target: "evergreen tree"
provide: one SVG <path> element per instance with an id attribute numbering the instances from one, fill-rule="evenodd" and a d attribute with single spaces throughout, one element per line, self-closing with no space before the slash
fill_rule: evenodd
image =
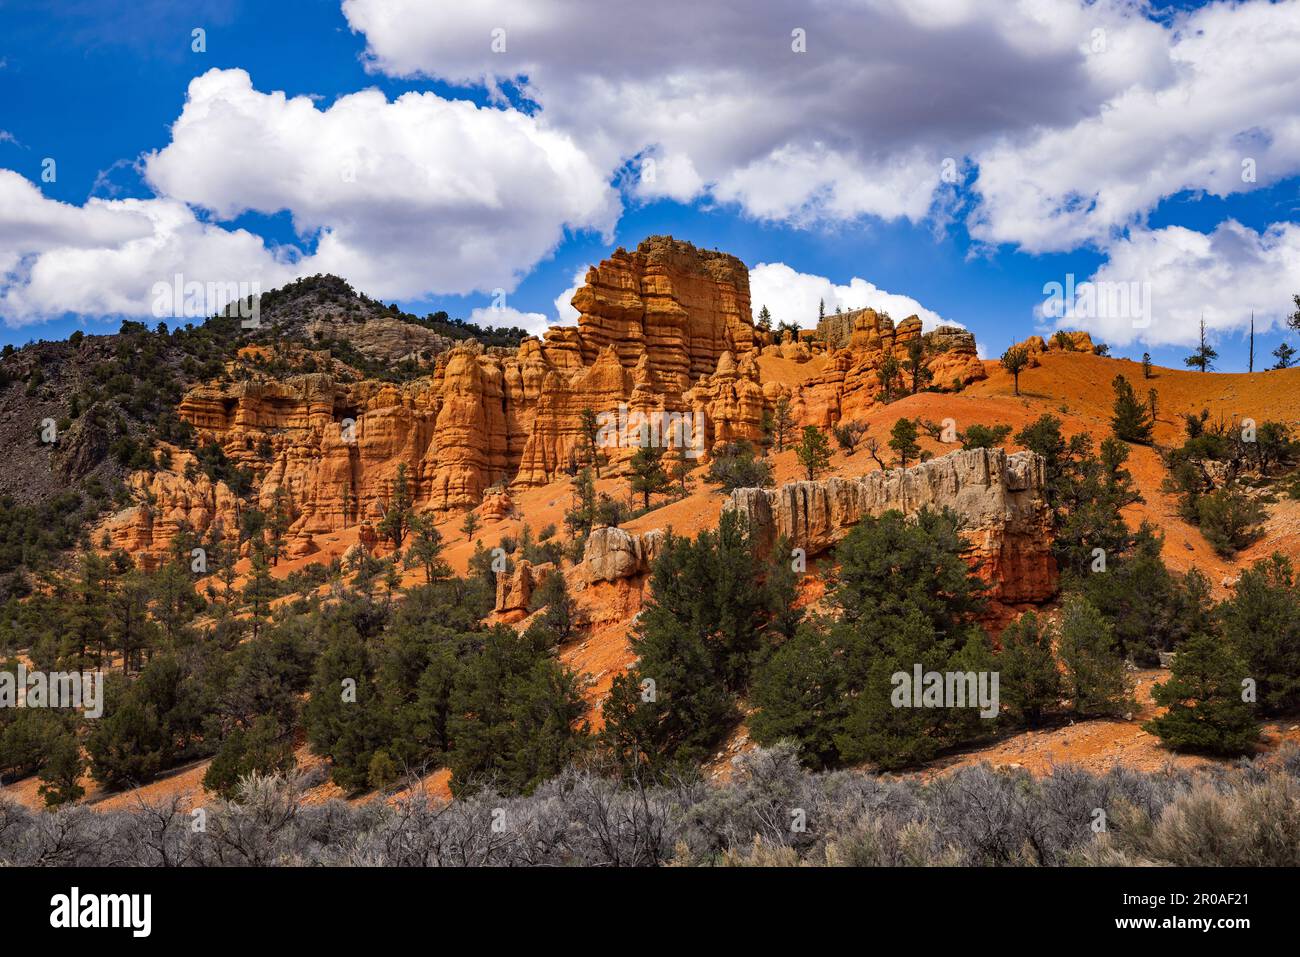
<path id="1" fill-rule="evenodd" d="M 1274 370 L 1281 370 L 1289 368 L 1294 364 L 1294 359 L 1296 350 L 1283 341 L 1273 353 L 1277 360 L 1276 364 L 1273 367 Z"/>
<path id="2" fill-rule="evenodd" d="M 1262 533 L 1261 526 L 1267 517 L 1267 513 L 1261 504 L 1248 496 L 1236 485 L 1229 485 L 1200 496 L 1196 499 L 1196 518 L 1202 534 L 1220 556 L 1231 557 L 1257 540 Z"/>
<path id="3" fill-rule="evenodd" d="M 643 507 L 648 510 L 650 506 L 651 496 L 665 491 L 671 482 L 663 466 L 663 459 L 666 451 L 663 447 L 654 445 L 647 442 L 637 449 L 630 461 L 630 487 L 633 494 L 640 494 L 643 498 Z"/>
<path id="4" fill-rule="evenodd" d="M 670 461 L 668 474 L 671 484 L 675 486 L 680 497 L 688 496 L 693 481 L 690 477 L 696 466 L 695 461 L 687 454 L 688 450 L 684 448 L 679 448 L 673 451 Z"/>
<path id="5" fill-rule="evenodd" d="M 962 557 L 970 547 L 959 533 L 959 519 L 949 511 L 937 512 L 925 508 L 911 521 L 894 509 L 878 517 L 864 517 L 837 546 L 835 556 L 839 564 L 830 599 L 850 626 L 867 619 L 890 620 L 904 618 L 911 607 L 920 610 L 941 636 L 951 636 L 984 608 L 983 586 Z"/>
<path id="6" fill-rule="evenodd" d="M 409 528 L 412 515 L 412 494 L 409 488 L 406 463 L 399 463 L 393 491 L 378 529 L 380 535 L 391 540 L 395 549 L 400 551 Z"/>
<path id="7" fill-rule="evenodd" d="M 1173 650 L 1189 635 L 1204 628 L 1209 613 L 1207 583 L 1194 569 L 1181 579 L 1169 571 L 1162 558 L 1163 540 L 1150 526 L 1143 525 L 1135 535 L 1134 546 L 1124 554 L 1107 557 L 1104 571 L 1071 574 L 1068 578 L 1111 625 L 1120 653 L 1141 665 L 1154 666 L 1159 663 L 1159 653 Z"/>
<path id="8" fill-rule="evenodd" d="M 37 791 L 47 807 L 52 808 L 79 800 L 85 793 L 80 781 L 85 765 L 76 735 L 70 731 L 65 731 L 54 739 L 46 761 L 39 774 L 40 784 Z"/>
<path id="9" fill-rule="evenodd" d="M 89 663 L 91 647 L 95 649 L 94 662 L 96 668 L 102 668 L 105 645 L 105 631 L 108 619 L 108 602 L 111 574 L 107 561 L 92 551 L 78 557 L 77 577 L 72 587 L 69 606 L 69 629 L 77 649 L 72 667 L 80 668 Z"/>
<path id="10" fill-rule="evenodd" d="M 225 739 L 206 771 L 202 782 L 204 789 L 229 799 L 234 797 L 240 781 L 255 773 L 263 775 L 286 774 L 295 769 L 296 763 L 291 740 L 273 717 L 268 715 L 256 718 L 248 730 L 238 726 Z"/>
<path id="11" fill-rule="evenodd" d="M 819 769 L 839 764 L 839 749 L 835 741 L 849 712 L 851 702 L 847 695 L 843 656 L 827 630 L 812 624 L 798 628 L 794 637 L 781 645 L 756 671 L 751 699 L 757 710 L 749 717 L 748 726 L 755 740 L 764 745 L 773 745 L 784 738 L 799 742 L 801 761 L 811 768 Z"/>
<path id="12" fill-rule="evenodd" d="M 95 722 L 85 743 L 92 777 L 110 789 L 143 785 L 180 760 L 204 753 L 201 734 L 203 718 L 210 706 L 202 697 L 200 688 L 174 656 L 159 656 L 149 663 L 133 683 L 117 675 L 110 676 L 100 692 L 108 704 L 106 714 Z"/>
<path id="13" fill-rule="evenodd" d="M 733 695 L 744 689 L 756 661 L 768 623 L 769 596 L 760 565 L 737 514 L 724 511 L 717 531 L 702 531 L 694 542 L 668 535 L 652 568 L 650 602 L 643 610 L 630 643 L 638 659 L 636 666 L 617 679 L 603 710 L 606 726 L 601 740 L 629 774 L 643 769 L 659 775 L 679 766 L 692 766 L 703 760 L 739 717 Z"/>
<path id="14" fill-rule="evenodd" d="M 985 426 L 976 422 L 963 431 L 957 434 L 963 450 L 982 448 L 991 449 L 1002 445 L 1012 430 L 1010 425 Z"/>
<path id="15" fill-rule="evenodd" d="M 804 470 L 808 481 L 814 481 L 818 475 L 829 467 L 831 451 L 824 432 L 815 426 L 804 426 L 800 444 L 796 451 L 797 458 Z"/>
<path id="16" fill-rule="evenodd" d="M 1154 417 L 1152 410 L 1138 400 L 1132 386 L 1122 374 L 1116 376 L 1112 383 L 1112 387 L 1115 394 L 1111 427 L 1116 437 L 1123 441 L 1138 444 L 1150 444 Z"/>
<path id="17" fill-rule="evenodd" d="M 755 326 L 759 330 L 763 332 L 770 332 L 772 328 L 772 318 L 767 306 L 765 304 L 761 306 Z"/>
<path id="18" fill-rule="evenodd" d="M 1149 352 L 1144 352 L 1142 359 L 1142 367 L 1144 379 L 1151 379 L 1153 367 L 1152 360 Z"/>
<path id="19" fill-rule="evenodd" d="M 251 575 L 244 587 L 242 597 L 248 607 L 252 624 L 253 639 L 257 638 L 270 615 L 270 604 L 279 594 L 279 590 L 273 577 L 263 549 L 254 547 L 251 559 Z"/>
<path id="20" fill-rule="evenodd" d="M 1110 562 L 1132 547 L 1134 539 L 1121 512 L 1126 506 L 1142 500 L 1125 465 L 1130 454 L 1128 446 L 1111 436 L 1102 441 L 1099 455 L 1094 453 L 1091 437 L 1086 433 L 1075 435 L 1067 442 L 1061 433 L 1061 421 L 1054 416 L 1044 415 L 1017 433 L 1015 442 L 1045 458 L 1047 480 L 1046 497 L 1053 511 L 1053 553 L 1061 569 L 1081 574 L 1089 574 L 1097 548 L 1102 549 Z"/>
<path id="21" fill-rule="evenodd" d="M 901 366 L 892 352 L 885 352 L 878 367 L 877 376 L 882 392 L 882 401 L 887 404 L 893 401 L 896 396 L 896 389 L 901 383 Z"/>
<path id="22" fill-rule="evenodd" d="M 1025 347 L 1016 345 L 1007 349 L 1001 357 L 1001 363 L 1004 369 L 1013 376 L 1014 394 L 1019 397 L 1019 376 L 1023 370 L 1028 365 L 1029 357 L 1028 351 Z"/>
<path id="23" fill-rule="evenodd" d="M 390 735 L 374 684 L 374 661 L 365 641 L 351 622 L 341 621 L 333 625 L 317 663 L 310 696 L 304 710 L 304 724 L 312 750 L 331 759 L 331 780 L 350 793 L 362 792 L 369 784 L 370 765 L 375 755 Z"/>
<path id="24" fill-rule="evenodd" d="M 1133 707 L 1127 691 L 1124 661 L 1116 651 L 1111 626 L 1087 599 L 1077 595 L 1068 596 L 1063 606 L 1058 651 L 1065 670 L 1067 691 L 1074 712 L 1085 717 L 1119 715 Z"/>
<path id="25" fill-rule="evenodd" d="M 452 746 L 446 761 L 452 772 L 451 792 L 459 797 L 488 785 L 504 794 L 530 793 L 539 783 L 557 774 L 578 757 L 586 745 L 589 731 L 581 719 L 586 710 L 577 676 L 509 627 L 499 626 L 489 631 L 481 650 L 463 663 L 456 675 L 452 691 L 449 730 Z"/>
<path id="26" fill-rule="evenodd" d="M 1196 368 L 1205 373 L 1214 367 L 1214 362 L 1218 357 L 1218 353 L 1208 344 L 1204 319 L 1200 321 L 1200 335 L 1198 348 L 1184 360 L 1187 367 Z"/>
<path id="27" fill-rule="evenodd" d="M 530 611 L 544 609 L 539 621 L 550 637 L 547 647 L 565 642 L 572 636 L 575 626 L 576 606 L 571 597 L 563 573 L 557 568 L 549 573 L 540 585 L 535 589 L 530 597 L 529 606 Z"/>
<path id="28" fill-rule="evenodd" d="M 448 577 L 451 573 L 450 567 L 441 557 L 444 545 L 442 537 L 431 515 L 413 515 L 410 520 L 411 543 L 406 556 L 407 567 L 420 566 L 424 568 L 426 584 L 432 584 L 435 580 Z"/>
<path id="29" fill-rule="evenodd" d="M 909 460 L 919 458 L 921 450 L 917 441 L 919 434 L 916 422 L 903 416 L 896 421 L 891 431 L 889 446 L 894 450 L 898 457 L 900 467 L 906 468 Z"/>
<path id="30" fill-rule="evenodd" d="M 1167 708 L 1166 712 L 1143 725 L 1144 729 L 1160 737 L 1165 745 L 1177 750 L 1200 751 L 1223 755 L 1235 755 L 1249 752 L 1259 736 L 1260 728 L 1251 704 L 1243 700 L 1242 680 L 1247 676 L 1246 665 L 1226 644 L 1206 634 L 1198 634 L 1187 640 L 1173 660 L 1170 679 L 1153 687 L 1153 696 L 1156 703 Z"/>
<path id="31" fill-rule="evenodd" d="M 1002 650 L 998 658 L 1000 677 L 1000 696 L 1010 717 L 1033 725 L 1038 723 L 1045 713 L 1058 707 L 1062 694 L 1061 678 L 1052 649 L 1052 633 L 1047 623 L 1028 611 L 1006 628 L 1001 635 Z"/>
<path id="32" fill-rule="evenodd" d="M 286 545 L 286 535 L 292 523 L 292 517 L 287 489 L 278 486 L 273 494 L 272 507 L 266 522 L 265 530 L 267 551 L 273 566 L 277 565 Z"/>
<path id="33" fill-rule="evenodd" d="M 910 340 L 907 349 L 907 357 L 902 364 L 909 375 L 911 385 L 910 392 L 915 394 L 925 387 L 932 378 L 932 373 L 925 363 L 925 348 L 924 341 L 919 337 Z"/>
<path id="34" fill-rule="evenodd" d="M 158 626 L 149 613 L 151 595 L 150 580 L 142 572 L 130 571 L 119 577 L 110 593 L 108 605 L 109 616 L 107 626 L 109 644 L 121 654 L 123 674 L 141 670 L 145 650 L 157 647 L 159 632 Z"/>
<path id="35" fill-rule="evenodd" d="M 970 624 L 951 637 L 945 637 L 919 609 L 912 606 L 900 620 L 859 622 L 853 656 L 866 662 L 865 679 L 854 698 L 842 732 L 835 738 L 844 762 L 870 761 L 884 771 L 912 766 L 933 758 L 943 748 L 978 737 L 992 729 L 989 721 L 981 728 L 977 707 L 956 707 L 949 701 L 938 707 L 914 707 L 897 699 L 897 675 L 911 679 L 918 664 L 923 673 L 970 672 L 988 674 L 994 670 L 992 654 L 981 628 Z"/>
<path id="36" fill-rule="evenodd" d="M 773 483 L 773 471 L 770 462 L 758 456 L 757 452 L 751 444 L 743 440 L 729 442 L 715 448 L 705 478 L 706 483 L 721 485 L 721 491 L 727 494 L 737 488 L 759 488 L 770 487 Z"/>
<path id="37" fill-rule="evenodd" d="M 1261 713 L 1269 716 L 1300 710 L 1300 587 L 1290 560 L 1279 553 L 1257 562 L 1241 573 L 1232 596 L 1219 607 L 1224 639 L 1246 664 L 1245 676 L 1255 679 Z"/>
<path id="38" fill-rule="evenodd" d="M 601 455 L 599 434 L 600 430 L 598 416 L 590 407 L 584 407 L 580 413 L 581 433 L 583 441 L 585 464 L 592 469 L 596 478 L 600 477 Z"/>
<path id="39" fill-rule="evenodd" d="M 472 510 L 467 510 L 464 515 L 463 521 L 460 529 L 465 536 L 467 540 L 473 540 L 475 534 L 481 526 L 481 518 Z"/>

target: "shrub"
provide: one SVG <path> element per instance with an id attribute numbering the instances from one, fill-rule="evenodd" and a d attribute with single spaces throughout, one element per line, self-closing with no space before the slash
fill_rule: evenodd
<path id="1" fill-rule="evenodd" d="M 758 456 L 757 451 L 749 442 L 742 440 L 724 444 L 713 451 L 713 457 L 706 474 L 705 481 L 721 486 L 721 491 L 727 494 L 737 488 L 764 488 L 773 486 L 772 465 Z"/>
<path id="2" fill-rule="evenodd" d="M 998 657 L 1000 676 L 1000 695 L 1008 713 L 1013 719 L 1035 724 L 1047 713 L 1059 705 L 1062 692 L 1061 678 L 1052 649 L 1052 633 L 1047 623 L 1028 611 L 1005 629 L 1001 636 L 1002 651 Z"/>
<path id="3" fill-rule="evenodd" d="M 1202 496 L 1196 501 L 1196 514 L 1203 535 L 1218 554 L 1228 557 L 1245 548 L 1259 538 L 1263 531 L 1259 527 L 1266 517 L 1266 513 L 1262 506 L 1248 497 L 1237 488 L 1226 487 Z"/>

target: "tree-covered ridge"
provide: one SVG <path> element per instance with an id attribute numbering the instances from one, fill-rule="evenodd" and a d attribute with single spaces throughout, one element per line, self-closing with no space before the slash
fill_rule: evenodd
<path id="1" fill-rule="evenodd" d="M 11 451 L 0 473 L 0 598 L 23 584 L 4 580 L 18 570 L 42 568 L 55 554 L 73 546 L 88 523 L 111 506 L 125 506 L 121 482 L 131 471 L 158 468 L 158 442 L 195 451 L 195 431 L 176 414 L 184 392 L 197 385 L 325 371 L 343 379 L 371 378 L 399 382 L 430 374 L 436 354 L 455 341 L 475 339 L 488 346 L 517 346 L 525 332 L 514 327 L 481 327 L 438 312 L 420 318 L 356 292 L 345 280 L 328 275 L 305 278 L 261 295 L 256 326 L 248 327 L 247 305 L 231 304 L 221 314 L 196 323 L 158 322 L 153 328 L 134 320 L 123 321 L 117 333 L 94 336 L 77 331 L 64 341 L 37 341 L 20 348 L 6 346 L 0 354 L 0 440 Z M 432 336 L 420 354 L 393 361 L 353 344 L 348 331 L 376 321 L 395 321 L 429 330 Z"/>

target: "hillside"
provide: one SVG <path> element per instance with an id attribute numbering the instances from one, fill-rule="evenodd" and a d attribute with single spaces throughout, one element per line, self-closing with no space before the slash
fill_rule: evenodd
<path id="1" fill-rule="evenodd" d="M 126 324 L 120 334 L 32 345 L 4 357 L 0 420 L 18 451 L 0 470 L 0 488 L 14 504 L 7 522 L 2 650 L 33 662 L 106 665 L 137 690 L 155 658 L 178 665 L 176 702 L 197 695 L 156 765 L 133 765 L 108 783 L 79 768 L 83 799 L 104 810 L 121 806 L 144 775 L 143 796 L 202 800 L 203 775 L 230 762 L 267 758 L 312 769 L 315 800 L 406 794 L 416 781 L 442 797 L 469 786 L 446 739 L 431 744 L 428 714 L 451 711 L 453 677 L 432 678 L 447 647 L 453 675 L 490 657 L 495 642 L 522 641 L 516 664 L 541 682 L 527 711 L 557 709 L 539 730 L 548 746 L 510 744 L 497 727 L 474 758 L 526 788 L 538 782 L 517 765 L 572 753 L 568 732 L 602 731 L 623 675 L 641 666 L 630 639 L 643 626 L 666 533 L 687 540 L 719 530 L 724 510 L 761 499 L 810 559 L 793 586 L 799 616 L 834 616 L 841 539 L 893 509 L 915 520 L 926 505 L 953 508 L 988 600 L 973 620 L 990 640 L 1027 611 L 1059 621 L 1068 574 L 1044 456 L 1016 436 L 1050 415 L 1065 440 L 1087 434 L 1096 448 L 1110 435 L 1117 374 L 1157 406 L 1151 444 L 1128 443 L 1125 466 L 1138 497 L 1121 509 L 1129 530 L 1149 522 L 1163 537 L 1158 551 L 1175 592 L 1200 571 L 1214 601 L 1230 600 L 1242 570 L 1275 553 L 1300 561 L 1300 509 L 1291 450 L 1272 470 L 1208 463 L 1219 488 L 1241 481 L 1263 514 L 1253 541 L 1233 554 L 1215 549 L 1169 488 L 1168 454 L 1183 443 L 1189 414 L 1228 435 L 1246 418 L 1300 432 L 1300 369 L 1240 375 L 1153 369 L 1076 348 L 1044 348 L 1015 383 L 998 362 L 980 360 L 970 333 L 861 309 L 784 338 L 753 324 L 745 264 L 670 237 L 652 237 L 593 266 L 574 298 L 580 321 L 537 338 L 431 317 L 421 320 L 372 301 L 333 277 L 317 277 L 262 296 L 260 328 L 242 331 L 230 317 L 175 331 Z M 903 766 L 921 777 L 984 759 L 1041 772 L 1057 762 L 1152 769 L 1174 755 L 1139 725 L 1161 713 L 1150 688 L 1165 677 L 1149 648 L 1130 675 L 1137 702 L 1128 715 L 1008 730 Z M 736 717 L 720 724 L 701 762 L 711 776 L 727 776 L 735 754 L 751 749 L 755 699 L 744 684 L 728 690 Z M 771 475 L 773 492 L 727 497 L 706 475 L 716 462 L 744 456 L 748 444 Z M 381 706 L 355 728 L 349 713 L 320 715 L 321 690 L 361 670 Z M 664 424 L 662 470 L 647 491 L 637 423 Z M 35 807 L 41 758 L 2 764 L 19 783 L 5 790 Z M 829 454 L 810 483 L 795 448 L 805 426 L 827 439 Z M 462 720 L 475 721 L 521 676 L 491 673 Z M 962 449 L 958 438 L 974 425 L 1008 427 L 994 449 Z M 1298 738 L 1292 718 L 1269 716 L 1258 751 Z M 890 442 L 901 419 L 917 424 L 917 449 L 898 454 Z M 563 582 L 574 612 L 557 624 L 547 580 Z M 41 444 L 30 422 L 56 419 L 58 441 Z M 124 636 L 117 616 L 129 595 L 140 617 Z M 847 422 L 860 426 L 850 453 L 831 436 Z M 94 729 L 61 729 L 92 757 Z M 499 766 L 512 746 L 530 755 Z"/>

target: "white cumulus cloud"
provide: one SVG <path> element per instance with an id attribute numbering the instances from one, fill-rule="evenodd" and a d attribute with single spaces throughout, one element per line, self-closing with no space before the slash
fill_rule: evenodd
<path id="1" fill-rule="evenodd" d="M 1109 259 L 1090 279 L 1095 284 L 1107 284 L 1102 288 L 1130 291 L 1129 301 L 1145 301 L 1150 309 L 1109 310 L 1095 307 L 1056 323 L 1059 327 L 1084 328 L 1111 345 L 1125 346 L 1139 341 L 1154 346 L 1196 344 L 1202 315 L 1210 334 L 1236 333 L 1248 328 L 1253 313 L 1258 332 L 1281 326 L 1286 315 L 1294 310 L 1292 295 L 1300 289 L 1300 224 L 1277 223 L 1259 232 L 1230 219 L 1207 234 L 1182 227 L 1134 231 L 1132 235 L 1111 245 Z M 1107 291 L 1093 300 L 1119 301 Z"/>
<path id="2" fill-rule="evenodd" d="M 37 187 L 13 171 L 0 169 L 0 312 L 10 324 L 22 325 L 67 312 L 89 315 L 153 316 L 153 284 L 170 283 L 179 272 L 187 282 L 216 283 L 260 282 L 265 290 L 293 279 L 302 267 L 296 249 L 269 250 L 262 239 L 244 230 L 230 230 L 198 220 L 186 204 L 170 199 L 89 200 L 81 207 L 48 199 Z"/>
<path id="3" fill-rule="evenodd" d="M 342 9 L 352 29 L 364 35 L 371 68 L 396 76 L 428 76 L 496 91 L 513 82 L 540 106 L 540 122 L 577 137 L 597 160 L 613 168 L 633 158 L 654 158 L 654 178 L 641 182 L 639 163 L 633 169 L 634 196 L 684 200 L 704 196 L 735 203 L 753 217 L 801 222 L 871 216 L 917 220 L 926 215 L 946 158 L 962 158 L 1010 132 L 1023 133 L 1092 113 L 1132 83 L 1152 81 L 1168 73 L 1168 63 L 1151 54 L 1164 33 L 1130 0 L 1022 0 L 993 4 L 946 0 L 835 0 L 798 7 L 776 0 L 721 5 L 688 0 L 606 0 L 597 16 L 581 0 L 344 0 Z M 1103 65 L 1092 61 L 1083 46 L 1097 28 L 1104 28 L 1119 53 Z"/>
<path id="4" fill-rule="evenodd" d="M 146 178 L 159 192 L 230 219 L 250 210 L 271 214 L 288 210 L 300 236 L 320 235 L 315 260 L 321 269 L 342 274 L 375 296 L 392 297 L 513 290 L 520 279 L 564 238 L 566 228 L 611 234 L 621 208 L 607 171 L 598 168 L 571 138 L 518 111 L 478 107 L 470 101 L 444 99 L 432 93 L 408 93 L 391 102 L 376 89 L 344 96 L 322 110 L 309 98 L 257 91 L 243 70 L 213 70 L 191 81 L 187 103 L 172 129 L 172 143 L 145 158 Z"/>
<path id="5" fill-rule="evenodd" d="M 549 320 L 544 314 L 535 312 L 524 312 L 508 306 L 489 306 L 475 308 L 470 312 L 469 321 L 480 326 L 518 327 L 531 334 L 540 336 L 549 324 Z"/>
<path id="6" fill-rule="evenodd" d="M 1300 173 L 1300 2 L 1214 3 L 1175 18 L 1162 47 L 1144 51 L 1149 58 L 1169 65 L 1151 81 L 1134 83 L 1076 122 L 1051 125 L 1027 135 L 1008 135 L 977 155 L 979 204 L 970 221 L 972 236 L 985 242 L 1014 244 L 1031 252 L 1070 250 L 1089 243 L 1103 248 L 1129 227 L 1140 227 L 1161 199 L 1187 191 L 1224 196 L 1248 192 Z M 1091 59 L 1103 65 L 1133 54 L 1111 41 Z"/>

